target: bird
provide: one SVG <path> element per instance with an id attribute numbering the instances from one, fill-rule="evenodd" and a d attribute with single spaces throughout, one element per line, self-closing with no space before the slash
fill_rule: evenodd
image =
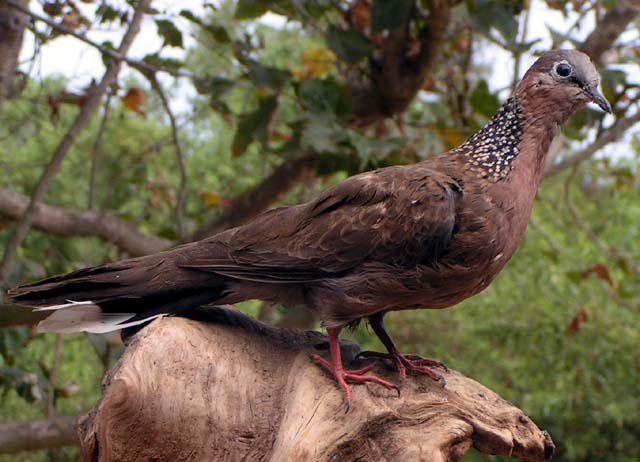
<path id="1" fill-rule="evenodd" d="M 391 166 L 355 175 L 335 184 L 307 203 L 268 210 L 247 224 L 156 254 L 87 268 L 9 290 L 9 301 L 49 314 L 38 326 L 41 331 L 67 332 L 84 331 L 100 333 L 136 325 L 196 306 L 237 303 L 249 299 L 259 299 L 295 308 L 303 306 L 316 312 L 327 332 L 331 360 L 313 354 L 312 359 L 334 377 L 347 403 L 351 404 L 351 383 L 371 382 L 398 391 L 397 386 L 370 373 L 372 366 L 350 371 L 343 367 L 338 337 L 344 328 L 365 319 L 379 338 L 402 378 L 408 373 L 425 374 L 443 385 L 440 362 L 401 353 L 384 326 L 383 318 L 389 311 L 449 308 L 487 288 L 512 257 L 525 233 L 549 149 L 563 122 L 590 102 L 611 113 L 611 106 L 599 90 L 599 74 L 588 56 L 578 50 L 552 50 L 539 57 L 488 123 L 459 146 L 443 154 L 409 165 Z"/>

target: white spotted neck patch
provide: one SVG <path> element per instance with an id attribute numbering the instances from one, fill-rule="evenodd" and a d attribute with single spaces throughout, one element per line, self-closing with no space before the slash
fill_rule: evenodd
<path id="1" fill-rule="evenodd" d="M 493 181 L 498 181 L 505 178 L 511 170 L 513 160 L 518 156 L 524 121 L 521 105 L 516 97 L 510 97 L 485 126 L 471 137 L 455 150 L 456 155 L 465 155 L 469 160 L 472 170 L 478 173 L 480 177 Z"/>

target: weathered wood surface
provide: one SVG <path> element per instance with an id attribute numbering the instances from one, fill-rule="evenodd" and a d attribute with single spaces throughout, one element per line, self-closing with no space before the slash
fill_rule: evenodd
<path id="1" fill-rule="evenodd" d="M 411 461 L 440 462 L 456 460 L 472 446 L 487 454 L 510 455 L 532 460 L 548 460 L 553 452 L 552 440 L 520 410 L 480 384 L 454 371 L 444 372 L 447 386 L 443 389 L 429 378 L 412 376 L 402 381 L 386 360 L 377 359 L 376 374 L 401 385 L 401 396 L 372 384 L 353 384 L 353 406 L 347 411 L 341 392 L 332 379 L 309 359 L 310 353 L 328 354 L 325 336 L 315 332 L 302 332 L 271 328 L 227 308 L 193 313 L 198 320 L 179 318 L 159 319 L 129 338 L 126 352 L 105 380 L 103 397 L 94 409 L 80 419 L 79 434 L 83 461 L 270 461 Z M 345 362 L 357 354 L 358 346 L 349 342 L 342 347 Z"/>

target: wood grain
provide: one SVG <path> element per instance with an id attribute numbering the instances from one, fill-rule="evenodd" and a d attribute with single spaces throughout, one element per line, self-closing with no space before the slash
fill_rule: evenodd
<path id="1" fill-rule="evenodd" d="M 530 460 L 548 460 L 554 447 L 547 433 L 542 431 L 521 411 L 487 388 L 455 371 L 444 372 L 447 386 L 442 388 L 428 378 L 412 376 L 401 382 L 391 365 L 380 359 L 374 373 L 400 384 L 401 396 L 371 384 L 353 386 L 353 406 L 347 410 L 341 393 L 332 379 L 309 360 L 310 353 L 326 354 L 326 337 L 316 332 L 302 332 L 270 327 L 227 308 L 215 308 L 208 311 L 201 309 L 191 315 L 198 320 L 172 317 L 159 319 L 129 338 L 126 352 L 105 379 L 103 397 L 93 410 L 79 420 L 82 461 L 270 461 L 348 461 L 365 460 L 442 462 L 457 460 L 472 446 L 488 454 L 518 456 Z M 345 362 L 360 350 L 354 343 L 344 343 L 342 347 Z"/>

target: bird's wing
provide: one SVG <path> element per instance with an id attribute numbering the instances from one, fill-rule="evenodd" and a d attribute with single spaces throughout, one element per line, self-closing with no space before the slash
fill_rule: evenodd
<path id="1" fill-rule="evenodd" d="M 462 192 L 456 182 L 444 174 L 419 164 L 411 166 L 386 168 L 352 177 L 332 187 L 308 204 L 274 210 L 260 216 L 254 222 L 224 234 L 226 254 L 192 256 L 191 260 L 182 261 L 180 266 L 214 272 L 235 278 L 264 282 L 309 282 L 341 274 L 365 262 L 377 262 L 400 266 L 413 265 L 435 259 L 447 245 L 454 231 L 456 197 Z"/>

